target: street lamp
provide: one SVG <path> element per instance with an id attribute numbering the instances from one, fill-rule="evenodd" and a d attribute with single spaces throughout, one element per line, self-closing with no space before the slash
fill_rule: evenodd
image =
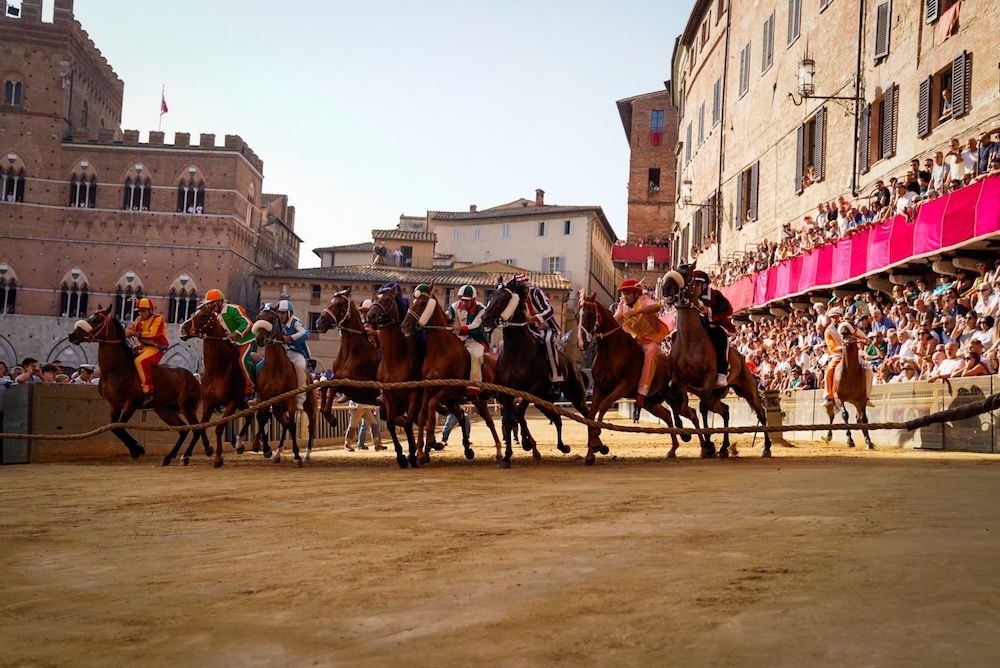
<path id="1" fill-rule="evenodd" d="M 814 82 L 816 63 L 807 52 L 803 59 L 799 62 L 798 79 L 798 100 L 794 93 L 789 92 L 788 96 L 796 106 L 800 106 L 806 99 L 825 100 L 838 100 L 858 102 L 863 102 L 863 98 L 856 96 L 816 96 Z"/>

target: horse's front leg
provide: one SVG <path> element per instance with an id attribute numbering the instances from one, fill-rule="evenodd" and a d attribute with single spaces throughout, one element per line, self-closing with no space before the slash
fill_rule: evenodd
<path id="1" fill-rule="evenodd" d="M 834 402 L 826 402 L 825 409 L 828 415 L 829 420 L 829 424 L 832 426 L 835 416 L 835 406 Z M 821 440 L 825 442 L 832 442 L 832 429 L 830 429 L 825 436 L 821 436 Z"/>
<path id="2" fill-rule="evenodd" d="M 557 449 L 563 453 L 568 453 L 571 451 L 570 447 L 564 444 L 562 438 L 562 419 L 561 414 L 539 406 L 539 410 L 552 421 L 557 433 Z M 541 455 L 538 455 L 537 459 L 541 459 Z"/>
<path id="3" fill-rule="evenodd" d="M 127 448 L 132 459 L 137 459 L 146 453 L 144 449 L 124 428 L 118 428 L 111 431 Z M 121 409 L 111 408 L 110 423 L 126 423 L 130 420 L 136 409 L 131 400 L 127 400 L 125 407 Z"/>
<path id="4" fill-rule="evenodd" d="M 270 459 L 273 454 L 268 442 L 269 434 L 269 425 L 272 409 L 269 407 L 258 410 L 256 414 L 258 428 L 257 437 L 260 441 L 263 457 Z"/>
<path id="5" fill-rule="evenodd" d="M 711 439 L 711 435 L 706 433 L 702 437 L 702 449 L 701 456 L 704 458 L 713 458 L 716 454 L 716 447 Z M 706 401 L 700 401 L 699 406 L 701 415 L 702 423 L 706 429 L 708 426 L 708 405 Z"/>
<path id="6" fill-rule="evenodd" d="M 842 406 L 842 418 L 845 424 L 849 424 L 849 416 L 847 408 L 845 402 Z M 846 432 L 848 448 L 854 448 L 855 446 L 850 430 Z"/>
<path id="7" fill-rule="evenodd" d="M 606 413 L 615 402 L 627 394 L 629 383 L 621 381 L 605 396 L 599 397 L 596 387 L 592 401 L 589 419 L 600 422 Z M 608 454 L 609 450 L 600 439 L 601 428 L 588 426 L 588 451 L 585 457 L 585 465 L 590 466 L 595 463 L 596 453 Z"/>
<path id="8" fill-rule="evenodd" d="M 870 437 L 869 431 L 863 428 L 862 430 L 866 444 L 866 449 L 871 450 L 875 449 Z M 867 412 L 865 407 L 862 407 L 859 411 L 859 416 L 858 421 L 862 424 L 867 424 L 869 421 L 867 417 Z"/>

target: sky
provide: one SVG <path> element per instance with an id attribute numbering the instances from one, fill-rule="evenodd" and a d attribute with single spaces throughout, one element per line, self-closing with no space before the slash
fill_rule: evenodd
<path id="1" fill-rule="evenodd" d="M 220 145 L 225 134 L 239 134 L 264 162 L 264 193 L 285 193 L 296 209 L 295 232 L 301 237 L 300 268 L 319 266 L 314 248 L 371 241 L 370 230 L 395 228 L 400 215 L 424 215 L 427 210 L 464 211 L 474 203 L 480 210 L 522 198 L 534 199 L 536 187 L 544 190 L 546 204 L 601 206 L 618 236 L 626 236 L 629 149 L 615 101 L 661 89 L 670 75 L 671 51 L 691 8 L 692 0 L 437 0 L 433 2 L 312 0 L 180 0 L 140 3 L 111 0 L 75 0 L 74 13 L 125 85 L 122 129 L 139 129 L 142 143 L 160 122 L 170 144 L 175 132 L 214 133 Z M 162 88 L 170 112 L 159 117 Z"/>

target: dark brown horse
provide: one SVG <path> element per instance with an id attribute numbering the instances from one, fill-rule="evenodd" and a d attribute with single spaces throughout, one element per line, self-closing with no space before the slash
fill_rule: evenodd
<path id="1" fill-rule="evenodd" d="M 239 348 L 226 334 L 216 314 L 201 306 L 180 327 L 180 336 L 183 341 L 196 336 L 203 340 L 204 369 L 201 381 L 202 409 L 201 422 L 208 422 L 215 411 L 222 410 L 224 418 L 246 408 L 244 376 L 240 368 L 241 362 Z M 243 454 L 251 420 L 247 416 L 238 437 L 234 436 L 232 445 L 238 454 Z M 215 427 L 216 440 L 214 465 L 217 469 L 223 465 L 222 440 L 225 425 L 219 425 Z M 207 435 L 202 431 L 202 439 L 207 453 L 211 454 L 213 450 L 209 445 Z M 192 440 L 183 458 L 188 459 L 195 444 Z"/>
<path id="2" fill-rule="evenodd" d="M 471 363 L 471 357 L 464 344 L 455 336 L 443 310 L 432 294 L 434 286 L 432 282 L 428 290 L 411 299 L 408 310 L 401 324 L 401 329 L 404 335 L 412 338 L 420 332 L 425 332 L 427 348 L 420 373 L 425 380 L 449 379 L 468 379 Z M 458 418 L 461 425 L 464 418 L 460 405 L 463 400 L 473 404 L 488 426 L 494 438 L 498 462 L 503 459 L 500 442 L 487 402 L 492 394 L 483 391 L 474 396 L 467 396 L 465 387 L 433 387 L 425 389 L 417 421 L 417 451 L 420 462 L 429 461 L 429 449 L 424 449 L 424 436 L 426 432 L 429 444 L 435 441 L 435 418 L 439 407 L 443 405 Z M 496 376 L 495 360 L 486 356 L 482 368 L 482 381 L 493 384 Z M 467 460 L 475 457 L 469 442 L 463 433 L 463 444 Z M 508 467 L 510 460 L 504 460 Z"/>
<path id="3" fill-rule="evenodd" d="M 583 295 L 581 290 L 579 313 L 578 347 L 582 350 L 591 345 L 597 345 L 597 352 L 592 366 L 593 392 L 588 419 L 600 421 L 614 403 L 623 398 L 634 398 L 637 394 L 645 357 L 641 346 L 615 320 L 611 311 L 598 301 L 595 294 Z M 644 406 L 647 411 L 663 420 L 670 427 L 675 421 L 663 403 L 670 398 L 674 404 L 674 413 L 680 426 L 679 412 L 692 419 L 694 414 L 681 395 L 669 398 L 671 371 L 669 359 L 661 354 L 657 356 L 657 365 Z M 593 465 L 596 453 L 607 454 L 609 449 L 600 440 L 600 428 L 588 427 L 588 451 L 584 464 Z M 671 435 L 672 446 L 666 457 L 673 458 L 679 445 L 676 433 Z"/>
<path id="4" fill-rule="evenodd" d="M 70 343 L 98 342 L 98 357 L 101 373 L 98 389 L 99 393 L 111 406 L 111 422 L 128 422 L 144 400 L 139 376 L 134 364 L 134 356 L 125 341 L 124 329 L 120 322 L 112 316 L 112 306 L 97 310 L 85 320 L 78 320 L 69 338 Z M 201 389 L 197 379 L 191 372 L 184 369 L 165 365 L 156 365 L 151 369 L 156 392 L 151 408 L 164 423 L 174 426 L 197 423 L 197 409 L 201 394 Z M 111 430 L 127 448 L 132 458 L 136 459 L 145 453 L 144 449 L 123 427 Z M 162 465 L 167 466 L 176 455 L 188 435 L 187 431 L 182 431 L 170 453 L 162 461 Z M 203 430 L 192 433 L 192 446 L 200 435 L 204 436 Z M 181 462 L 188 465 L 189 459 L 186 455 Z M 206 455 L 211 455 L 206 443 Z"/>
<path id="5" fill-rule="evenodd" d="M 379 383 L 402 382 L 420 380 L 423 352 L 418 341 L 413 338 L 404 336 L 399 326 L 407 310 L 399 285 L 395 283 L 389 283 L 376 294 L 368 314 L 368 322 L 377 333 L 381 352 L 381 358 L 376 377 Z M 384 390 L 382 402 L 385 408 L 385 419 L 394 444 L 397 462 L 400 468 L 419 467 L 413 430 L 422 400 L 423 389 Z M 404 455 L 393 425 L 401 426 L 406 436 L 409 448 L 409 456 Z"/>
<path id="6" fill-rule="evenodd" d="M 349 288 L 335 294 L 326 308 L 322 311 L 316 325 L 317 329 L 323 334 L 333 328 L 337 329 L 341 336 L 341 345 L 331 369 L 335 378 L 340 378 L 361 381 L 376 381 L 380 358 L 379 350 L 369 339 L 368 334 L 365 330 L 360 311 L 351 299 L 351 289 Z M 376 405 L 378 393 L 377 389 L 342 387 L 336 390 L 359 404 Z"/>
<path id="7" fill-rule="evenodd" d="M 527 310 L 528 288 L 524 283 L 513 280 L 501 283 L 489 297 L 483 317 L 483 324 L 488 332 L 500 327 L 504 340 L 497 361 L 497 384 L 532 394 L 551 403 L 559 400 L 558 393 L 553 391 L 548 372 L 548 359 L 542 344 L 527 322 Z M 512 454 L 511 433 L 520 426 L 522 449 L 532 452 L 533 460 L 541 459 L 535 439 L 531 435 L 524 415 L 531 402 L 501 393 L 498 399 L 503 408 L 503 435 L 506 448 L 502 468 L 509 468 Z M 589 414 L 586 399 L 587 382 L 578 367 L 563 353 L 559 351 L 559 368 L 564 379 L 560 390 L 582 415 Z M 569 453 L 571 448 L 562 441 L 562 419 L 560 414 L 539 405 L 538 409 L 551 420 L 557 430 L 557 447 L 560 452 Z"/>
<path id="8" fill-rule="evenodd" d="M 664 301 L 676 307 L 675 332 L 671 345 L 670 356 L 673 375 L 671 385 L 676 390 L 690 392 L 699 398 L 703 424 L 707 424 L 709 410 L 722 416 L 724 427 L 729 427 L 729 407 L 722 401 L 730 387 L 750 405 L 762 425 L 767 425 L 767 419 L 758 391 L 757 382 L 741 354 L 735 349 L 729 349 L 729 362 L 728 387 L 716 388 L 717 366 L 715 349 L 704 324 L 697 304 L 700 296 L 700 287 L 692 279 L 693 266 L 682 264 L 676 272 L 668 272 L 663 285 Z M 715 456 L 715 446 L 708 434 L 702 436 L 702 457 Z M 723 437 L 723 444 L 718 457 L 728 457 L 730 453 L 730 440 L 727 432 Z M 763 457 L 771 457 L 771 436 L 765 431 Z"/>
<path id="9" fill-rule="evenodd" d="M 264 364 L 256 377 L 257 399 L 262 402 L 298 388 L 298 380 L 294 365 L 288 357 L 280 333 L 283 325 L 275 308 L 265 307 L 258 316 L 252 328 L 257 337 L 257 347 L 264 350 Z M 279 403 L 257 411 L 258 430 L 262 443 L 264 457 L 270 458 L 279 464 L 286 434 L 291 434 L 293 457 L 298 467 L 304 464 L 299 452 L 295 423 L 297 400 L 294 395 Z M 307 391 L 303 409 L 308 421 L 308 438 L 307 451 L 311 451 L 315 433 L 316 403 L 314 391 Z M 282 429 L 278 447 L 272 456 L 267 440 L 269 418 L 272 412 Z"/>
<path id="10" fill-rule="evenodd" d="M 866 408 L 869 404 L 868 379 L 869 370 L 862 365 L 858 356 L 858 344 L 853 332 L 848 331 L 844 337 L 843 355 L 842 360 L 834 372 L 834 392 L 835 402 L 827 402 L 825 406 L 831 425 L 833 423 L 837 405 L 840 405 L 842 417 L 845 423 L 850 423 L 846 404 L 853 404 L 856 410 L 858 423 L 863 424 L 868 423 Z M 862 429 L 867 449 L 874 449 L 868 430 Z M 855 447 L 854 441 L 849 430 L 847 430 L 847 441 L 849 449 Z M 832 440 L 832 430 L 829 430 L 823 440 L 828 442 Z M 840 326 L 850 328 L 846 322 Z"/>

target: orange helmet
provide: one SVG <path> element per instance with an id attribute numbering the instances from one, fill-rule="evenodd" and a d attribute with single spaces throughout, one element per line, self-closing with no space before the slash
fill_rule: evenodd
<path id="1" fill-rule="evenodd" d="M 221 290 L 217 289 L 209 289 L 205 296 L 205 302 L 221 301 L 225 301 L 225 295 Z"/>
<path id="2" fill-rule="evenodd" d="M 622 282 L 619 288 L 619 292 L 631 291 L 634 292 L 642 293 L 643 289 L 641 285 L 637 280 L 633 279 L 627 279 Z"/>
<path id="3" fill-rule="evenodd" d="M 136 301 L 136 309 L 148 309 L 152 310 L 154 307 L 152 301 L 148 298 L 143 297 Z"/>

